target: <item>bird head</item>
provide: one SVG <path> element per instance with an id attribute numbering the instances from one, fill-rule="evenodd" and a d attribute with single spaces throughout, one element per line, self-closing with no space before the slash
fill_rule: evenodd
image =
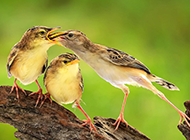
<path id="1" fill-rule="evenodd" d="M 59 61 L 63 64 L 61 65 L 63 65 L 67 66 L 79 63 L 80 60 L 79 59 L 75 54 L 67 53 L 65 53 L 58 56 Z"/>
<path id="2" fill-rule="evenodd" d="M 75 30 L 68 30 L 70 31 L 66 31 L 62 32 L 60 36 L 59 37 L 59 42 L 64 46 L 67 48 L 71 49 L 71 50 L 75 49 L 74 50 L 78 49 L 82 51 L 84 49 L 90 45 L 88 44 L 92 42 L 86 37 L 86 35 L 79 31 Z"/>
<path id="3" fill-rule="evenodd" d="M 49 47 L 53 45 L 54 44 L 56 44 L 57 38 L 57 37 L 61 35 L 61 32 L 53 33 L 52 32 L 58 29 L 60 29 L 60 27 L 51 28 L 43 26 L 35 26 L 31 28 L 26 31 L 21 39 L 19 43 L 20 43 L 19 45 L 24 48 L 29 48 L 29 49 L 41 46 L 45 46 Z"/>
<path id="4" fill-rule="evenodd" d="M 58 68 L 70 66 L 76 64 L 78 64 L 80 60 L 79 59 L 75 54 L 68 53 L 64 53 L 60 55 L 52 60 L 50 64 L 51 67 L 55 67 L 57 69 Z"/>

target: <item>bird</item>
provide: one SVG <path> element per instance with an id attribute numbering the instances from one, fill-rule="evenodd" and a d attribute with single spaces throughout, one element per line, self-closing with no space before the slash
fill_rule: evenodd
<path id="1" fill-rule="evenodd" d="M 81 73 L 81 71 L 78 64 L 80 60 L 78 58 L 75 54 L 67 53 L 63 53 L 57 57 L 52 60 L 46 71 L 44 75 L 44 84 L 46 88 L 47 92 L 46 94 L 48 97 L 48 99 L 51 95 L 52 97 L 59 105 L 73 103 L 73 107 L 77 107 L 86 116 L 87 120 L 82 120 L 84 121 L 83 126 L 89 124 L 89 127 L 92 132 L 92 129 L 96 131 L 96 129 L 92 123 L 90 118 L 82 108 L 79 103 L 81 100 L 81 98 L 83 90 L 83 79 Z"/>
<path id="2" fill-rule="evenodd" d="M 51 33 L 54 31 L 58 29 L 60 29 L 60 27 L 50 28 L 51 27 L 41 26 L 34 26 L 26 31 L 19 42 L 14 45 L 9 54 L 7 62 L 7 69 L 8 77 L 10 78 L 13 76 L 15 79 L 14 83 L 11 89 L 10 93 L 12 93 L 14 89 L 16 90 L 17 98 L 19 101 L 19 96 L 18 89 L 22 90 L 22 92 L 26 94 L 25 90 L 18 86 L 17 81 L 18 79 L 23 85 L 27 85 L 35 81 L 39 89 L 37 92 L 34 92 L 29 95 L 39 94 L 38 98 L 36 102 L 36 106 L 38 105 L 39 99 L 43 97 L 42 90 L 37 80 L 37 79 L 45 70 L 47 66 L 48 62 L 47 51 L 52 45 L 56 44 L 56 37 L 60 36 L 59 35 L 59 32 L 55 33 Z"/>
<path id="3" fill-rule="evenodd" d="M 119 116 L 113 125 L 116 126 L 114 130 L 117 130 L 121 122 L 124 122 L 128 127 L 128 123 L 125 121 L 123 113 L 126 101 L 129 93 L 129 89 L 126 85 L 140 86 L 147 89 L 151 91 L 162 99 L 169 103 L 172 107 L 176 109 L 181 117 L 179 123 L 180 125 L 184 118 L 189 127 L 190 126 L 189 122 L 190 118 L 186 114 L 181 111 L 168 100 L 162 92 L 158 90 L 155 86 L 152 85 L 152 82 L 156 82 L 163 87 L 169 90 L 179 90 L 179 88 L 173 84 L 151 73 L 149 69 L 141 62 L 132 56 L 122 51 L 102 45 L 93 43 L 89 40 L 85 34 L 80 31 L 76 30 L 70 30 L 66 31 L 63 31 L 61 36 L 59 36 L 58 42 L 62 44 L 65 47 L 71 50 L 80 58 L 85 62 L 102 78 L 113 86 L 122 90 L 125 94 L 124 99 L 122 106 L 120 115 Z"/>

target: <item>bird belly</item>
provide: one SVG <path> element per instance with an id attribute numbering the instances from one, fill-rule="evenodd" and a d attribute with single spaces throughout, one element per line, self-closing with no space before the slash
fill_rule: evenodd
<path id="1" fill-rule="evenodd" d="M 139 81 L 145 77 L 146 77 L 147 73 L 142 70 L 126 67 L 112 66 L 112 68 L 108 69 L 101 69 L 101 70 L 97 72 L 100 76 L 101 77 L 111 84 L 117 87 L 117 85 L 121 85 L 126 84 L 136 86 L 141 86 L 138 81 Z"/>
<path id="2" fill-rule="evenodd" d="M 124 72 L 120 70 L 114 66 L 111 67 L 103 68 L 96 70 L 95 70 L 98 74 L 101 77 L 108 82 L 112 83 L 123 84 L 132 84 L 133 82 L 134 81 L 130 78 L 130 74 L 126 72 Z"/>
<path id="3" fill-rule="evenodd" d="M 82 92 L 82 91 L 79 85 L 79 81 L 77 81 L 77 79 L 76 75 L 73 75 L 73 73 L 77 73 L 77 72 L 73 72 L 71 71 L 75 71 L 75 68 L 71 68 L 70 71 L 66 69 L 66 70 L 59 71 L 55 77 L 46 77 L 51 79 L 49 81 L 47 78 L 48 83 L 46 85 L 47 90 L 50 94 L 55 100 L 57 102 L 60 104 L 68 104 L 73 102 L 77 100 L 80 100 Z M 76 69 L 78 71 L 78 66 L 77 68 L 76 66 L 77 69 Z M 71 73 L 68 73 L 69 72 Z"/>
<path id="4" fill-rule="evenodd" d="M 41 74 L 43 66 L 45 63 L 47 58 L 47 54 L 46 53 L 42 53 L 38 52 L 39 53 L 31 54 L 33 53 L 28 53 L 24 54 L 18 58 L 19 59 L 15 62 L 14 63 L 10 71 L 12 75 L 16 78 L 18 78 L 21 83 L 25 85 L 29 84 L 35 81 Z"/>
<path id="5" fill-rule="evenodd" d="M 128 67 L 114 65 L 107 62 L 103 60 L 97 63 L 95 64 L 97 65 L 92 65 L 92 63 L 89 63 L 90 66 L 96 71 L 99 76 L 111 84 L 115 86 L 118 85 L 122 84 L 126 84 L 135 86 L 139 86 L 139 85 L 136 81 L 136 80 L 138 77 L 142 77 L 142 75 L 147 75 L 147 73 L 142 70 L 132 68 Z"/>
<path id="6" fill-rule="evenodd" d="M 58 83 L 60 84 L 52 83 L 51 87 L 48 88 L 48 90 L 50 94 L 57 103 L 62 104 L 68 104 L 73 102 L 77 100 L 78 99 L 78 95 L 75 89 L 77 87 L 72 86 L 71 82 L 69 86 L 62 84 Z"/>
<path id="7" fill-rule="evenodd" d="M 116 87 L 119 87 L 116 85 L 125 84 L 136 86 L 140 86 L 137 81 L 136 79 L 137 79 L 143 75 L 147 75 L 147 73 L 145 71 L 138 69 L 127 67 L 116 65 L 109 62 L 103 59 L 97 55 L 92 54 L 94 53 L 88 53 L 84 54 L 79 51 L 73 50 L 78 56 L 82 59 L 90 66 L 94 69 L 99 76 L 111 84 Z"/>

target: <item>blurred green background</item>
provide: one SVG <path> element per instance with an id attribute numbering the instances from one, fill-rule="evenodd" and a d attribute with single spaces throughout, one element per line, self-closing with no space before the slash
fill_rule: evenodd
<path id="1" fill-rule="evenodd" d="M 76 29 L 84 32 L 91 41 L 121 50 L 132 55 L 148 66 L 152 73 L 176 84 L 180 89 L 180 91 L 170 91 L 154 84 L 158 89 L 162 91 L 171 102 L 184 112 L 185 110 L 183 103 L 190 99 L 189 87 L 190 75 L 190 66 L 189 62 L 190 56 L 190 0 L 166 0 L 168 1 L 160 0 L 116 0 L 90 0 L 92 1 L 84 0 L 39 0 L 25 1 L 19 0 L 15 1 L 8 0 L 6 1 L 1 1 L 0 8 L 0 85 L 13 85 L 14 78 L 8 79 L 6 68 L 6 63 L 8 55 L 13 45 L 18 42 L 25 31 L 33 26 L 40 25 L 52 27 L 62 26 L 62 30 Z M 127 122 L 153 140 L 167 139 L 178 140 L 183 140 L 185 139 L 181 133 L 177 128 L 178 122 L 180 118 L 178 112 L 167 103 L 146 89 L 129 86 L 130 92 L 126 104 L 124 115 Z M 84 80 L 84 91 L 82 99 L 86 104 L 80 103 L 91 118 L 97 116 L 117 118 L 120 112 L 124 96 L 122 91 L 112 86 L 97 75 L 88 65 L 81 61 L 80 66 Z M 0 140 L 15 140 L 14 135 L 15 129 L 7 124 L 0 124 Z M 66 52 L 72 52 L 62 47 L 55 45 L 48 50 L 49 61 L 60 54 Z M 77 109 L 73 109 L 72 104 L 64 106 L 76 114 L 81 120 L 85 119 L 84 115 Z M 28 90 L 37 91 L 37 85 L 34 83 L 24 86 L 18 82 L 21 87 Z M 42 80 L 43 76 L 40 76 L 39 81 L 45 91 Z"/>

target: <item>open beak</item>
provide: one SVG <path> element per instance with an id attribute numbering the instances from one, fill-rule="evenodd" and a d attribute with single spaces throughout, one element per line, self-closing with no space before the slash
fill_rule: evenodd
<path id="1" fill-rule="evenodd" d="M 56 39 L 54 39 L 64 34 L 64 32 L 60 32 L 52 33 L 55 31 L 61 28 L 62 27 L 54 27 L 56 28 L 51 28 L 53 29 L 49 31 L 46 35 L 46 39 L 53 43 L 57 44 L 58 45 L 63 46 L 59 43 L 58 43 Z"/>
<path id="2" fill-rule="evenodd" d="M 69 65 L 75 64 L 80 62 L 80 60 L 78 59 L 76 59 L 68 63 L 66 64 Z"/>

